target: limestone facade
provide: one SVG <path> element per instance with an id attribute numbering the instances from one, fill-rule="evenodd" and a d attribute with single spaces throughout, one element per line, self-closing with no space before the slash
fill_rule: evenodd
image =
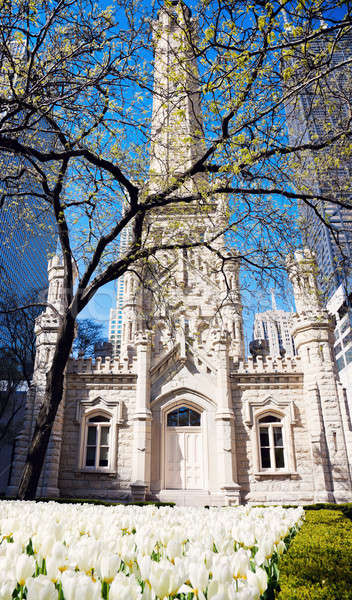
<path id="1" fill-rule="evenodd" d="M 222 505 L 244 503 L 301 503 L 351 500 L 352 430 L 344 390 L 339 382 L 332 351 L 333 324 L 327 312 L 321 309 L 315 278 L 313 257 L 306 249 L 288 261 L 288 271 L 293 285 L 297 309 L 292 333 L 298 356 L 245 359 L 238 262 L 235 252 L 225 254 L 225 240 L 219 235 L 213 244 L 224 257 L 223 264 L 205 247 L 162 253 L 148 267 L 148 285 L 141 284 L 144 266 L 124 274 L 121 353 L 115 359 L 72 359 L 67 369 L 64 396 L 51 438 L 37 496 L 66 496 L 116 499 L 145 498 L 175 501 L 180 504 Z M 200 108 L 197 102 L 190 102 L 181 94 L 183 109 L 182 131 L 178 131 L 173 103 L 161 102 L 169 65 L 185 46 L 184 26 L 178 29 L 174 20 L 191 18 L 182 3 L 173 3 L 175 15 L 162 8 L 156 28 L 156 70 L 156 99 L 154 104 L 153 129 L 157 149 L 150 176 L 152 189 L 169 179 L 173 153 L 177 152 L 183 135 L 199 137 Z M 17 441 L 12 479 L 8 494 L 15 495 L 49 366 L 59 321 L 63 270 L 58 257 L 49 262 L 49 306 L 37 321 L 37 359 L 32 387 L 28 396 L 24 429 Z M 224 221 L 223 203 L 207 199 L 198 208 L 162 209 L 149 223 L 148 236 L 183 235 L 182 239 L 212 240 Z M 194 94 L 195 65 L 190 57 L 192 80 L 186 87 Z M 191 181 L 190 188 L 203 190 L 205 181 Z M 180 136 L 172 146 L 169 126 Z M 197 146 L 191 144 L 186 159 L 190 161 Z M 167 162 L 162 151 L 163 144 L 169 144 Z"/>

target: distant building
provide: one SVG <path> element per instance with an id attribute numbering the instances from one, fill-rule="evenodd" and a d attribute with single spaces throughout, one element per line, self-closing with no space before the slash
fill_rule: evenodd
<path id="1" fill-rule="evenodd" d="M 31 296 L 39 291 L 43 291 L 45 296 L 48 283 L 47 274 L 48 256 L 55 251 L 57 238 L 54 215 L 42 204 L 34 202 L 28 206 L 32 198 L 29 197 L 20 202 L 15 202 L 8 197 L 0 211 L 0 299 L 5 300 L 7 296 L 11 299 L 16 298 L 20 301 Z M 34 218 L 29 222 L 23 214 L 28 213 L 28 207 Z"/>
<path id="2" fill-rule="evenodd" d="M 109 342 L 105 341 L 103 342 L 94 344 L 94 354 L 95 358 L 99 358 L 99 357 L 104 360 L 111 357 L 112 355 L 112 344 Z"/>
<path id="3" fill-rule="evenodd" d="M 295 356 L 295 347 L 291 332 L 293 327 L 293 313 L 277 309 L 274 294 L 272 298 L 273 305 L 272 309 L 255 315 L 253 330 L 253 340 L 257 341 L 262 340 L 266 341 L 265 347 L 270 356 L 279 356 L 284 354 L 287 356 Z"/>
<path id="4" fill-rule="evenodd" d="M 334 333 L 335 338 L 334 351 L 339 376 L 341 381 L 346 388 L 348 398 L 352 409 L 352 312 L 351 308 L 352 298 L 352 293 L 348 297 L 343 286 L 341 284 L 327 303 L 327 309 L 336 318 L 336 327 Z"/>
<path id="5" fill-rule="evenodd" d="M 116 308 L 110 310 L 108 338 L 112 348 L 112 355 L 117 356 L 120 354 L 122 337 L 122 312 L 124 300 L 125 280 L 124 274 L 117 281 Z M 126 227 L 121 233 L 119 254 L 122 255 L 126 250 L 130 241 L 131 231 L 129 227 Z"/>
<path id="6" fill-rule="evenodd" d="M 41 185 L 35 178 L 30 165 L 26 159 L 4 151 L 0 155 L 1 180 L 0 189 L 0 300 L 16 298 L 20 301 L 42 290 L 46 291 L 48 285 L 47 270 L 49 255 L 55 252 L 57 240 L 56 222 L 53 209 L 47 201 L 40 196 L 43 192 Z M 51 148 L 55 144 L 56 136 L 50 132 L 50 127 L 45 118 L 32 124 L 30 120 L 26 119 L 26 127 L 19 135 L 20 139 L 30 136 L 35 138 L 39 148 Z M 5 57 L 0 78 L 0 94 L 5 95 L 9 93 L 14 80 L 13 65 L 7 65 Z M 25 58 L 25 45 L 15 42 L 10 46 L 14 61 L 21 65 Z M 16 123 L 20 124 L 23 114 L 16 115 Z"/>
<path id="7" fill-rule="evenodd" d="M 300 159 L 300 165 L 295 182 L 298 188 L 304 187 L 311 194 L 315 193 L 344 202 L 351 203 L 351 207 L 345 207 L 341 205 L 321 200 L 308 204 L 302 201 L 298 203 L 301 220 L 301 229 L 304 244 L 314 251 L 318 268 L 318 282 L 326 301 L 331 297 L 340 285 L 348 285 L 351 292 L 350 276 L 352 265 L 352 156 L 344 158 L 338 153 L 337 157 L 332 156 L 333 148 L 330 144 L 325 151 L 320 151 L 317 156 L 312 152 L 305 152 Z M 310 143 L 323 140 L 331 131 L 350 130 L 349 102 L 352 91 L 351 71 L 345 66 L 332 70 L 352 56 L 352 32 L 348 32 L 340 38 L 329 58 L 328 75 L 319 80 L 319 88 L 314 84 L 303 87 L 299 96 L 295 96 L 295 101 L 286 105 L 286 113 L 289 138 L 292 143 Z M 312 59 L 307 62 L 311 65 L 314 59 L 322 55 L 329 41 L 328 35 L 310 40 L 308 51 Z M 297 50 L 297 60 L 294 55 L 290 60 L 293 68 L 298 64 L 300 50 Z M 293 78 L 304 75 L 303 68 L 294 73 Z"/>

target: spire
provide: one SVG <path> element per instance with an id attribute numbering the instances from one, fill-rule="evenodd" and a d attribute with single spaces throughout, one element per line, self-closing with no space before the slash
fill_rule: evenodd
<path id="1" fill-rule="evenodd" d="M 150 187 L 158 188 L 169 180 L 172 175 L 182 172 L 197 160 L 203 151 L 204 145 L 203 126 L 200 105 L 200 87 L 196 59 L 192 46 L 192 41 L 195 37 L 195 29 L 190 10 L 181 0 L 166 0 L 152 26 L 155 52 L 154 65 L 154 89 L 151 133 L 152 137 L 150 171 Z"/>

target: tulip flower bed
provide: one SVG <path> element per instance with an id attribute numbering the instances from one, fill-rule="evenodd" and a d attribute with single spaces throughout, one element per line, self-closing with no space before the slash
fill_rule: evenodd
<path id="1" fill-rule="evenodd" d="M 113 507 L 8 501 L 2 501 L 0 507 L 0 600 L 137 600 L 161 600 L 175 598 L 182 600 L 251 600 L 272 597 L 278 578 L 277 558 L 286 548 L 288 542 L 302 524 L 303 510 L 278 507 L 258 508 L 167 508 L 124 506 Z"/>

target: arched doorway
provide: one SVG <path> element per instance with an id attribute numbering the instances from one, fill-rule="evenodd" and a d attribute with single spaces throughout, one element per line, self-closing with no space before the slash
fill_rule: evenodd
<path id="1" fill-rule="evenodd" d="M 166 413 L 165 418 L 165 484 L 166 489 L 174 489 L 195 490 L 204 488 L 203 457 L 202 429 L 201 424 L 201 413 L 186 405 L 182 405 Z"/>

